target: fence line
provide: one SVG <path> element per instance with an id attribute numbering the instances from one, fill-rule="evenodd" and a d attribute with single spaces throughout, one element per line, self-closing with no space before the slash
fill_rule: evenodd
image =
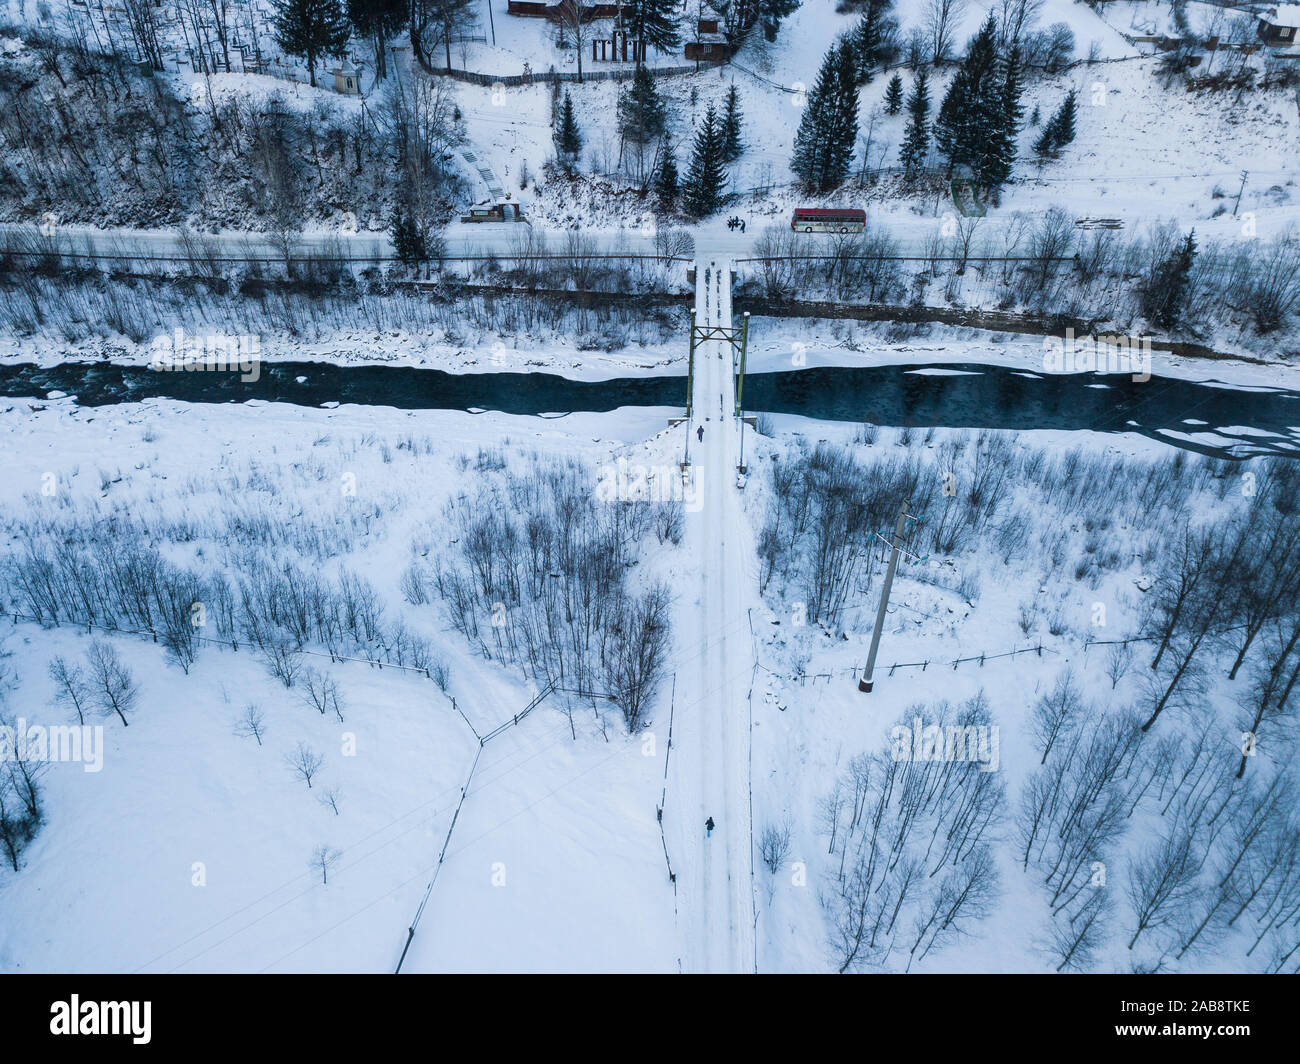
<path id="1" fill-rule="evenodd" d="M 466 83 L 487 87 L 498 85 L 509 87 L 517 87 L 541 84 L 576 82 L 625 81 L 635 77 L 635 66 L 630 65 L 609 70 L 583 71 L 580 77 L 576 71 L 557 71 L 553 69 L 547 71 L 515 75 L 495 75 L 478 72 L 445 68 L 420 71 L 426 76 L 447 77 Z M 697 64 L 650 68 L 655 77 L 694 74 L 702 68 Z M 704 64 L 704 68 L 711 68 L 713 64 Z"/>
<path id="2" fill-rule="evenodd" d="M 478 736 L 476 729 L 469 725 L 478 740 L 478 747 L 461 791 L 461 795 L 452 817 L 429 882 L 408 928 L 408 934 L 393 973 L 399 974 L 445 859 L 448 847 L 483 751 L 488 743 L 508 729 L 520 723 L 547 697 L 555 690 L 555 684 L 552 680 L 530 702 L 526 707 L 482 737 Z M 468 726 L 470 721 L 461 714 Z"/>
<path id="3" fill-rule="evenodd" d="M 670 715 L 667 746 L 665 752 L 664 775 L 661 793 L 661 800 L 656 809 L 656 817 L 659 828 L 664 855 L 670 881 L 673 891 L 675 912 L 677 891 L 676 878 L 672 868 L 663 827 L 663 815 L 666 804 L 666 798 L 669 764 L 672 746 L 672 736 L 675 711 L 675 697 L 676 675 L 674 671 L 670 701 Z"/>

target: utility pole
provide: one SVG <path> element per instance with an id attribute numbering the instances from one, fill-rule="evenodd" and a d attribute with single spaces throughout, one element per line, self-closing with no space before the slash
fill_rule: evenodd
<path id="1" fill-rule="evenodd" d="M 888 601 L 902 543 L 903 532 L 907 521 L 914 520 L 908 512 L 910 505 L 910 501 L 903 504 L 898 517 L 893 537 L 891 554 L 885 576 L 877 615 L 864 676 L 858 681 L 859 692 L 870 693 L 873 688 L 872 674 L 885 621 Z"/>
<path id="2" fill-rule="evenodd" d="M 735 395 L 735 413 L 737 417 L 743 417 L 743 390 L 747 348 L 747 340 L 750 312 L 744 312 L 739 353 L 739 372 L 736 380 Z"/>
<path id="3" fill-rule="evenodd" d="M 1234 204 L 1234 208 L 1233 217 L 1237 216 L 1240 200 L 1244 190 L 1248 175 L 1248 171 L 1244 170 L 1241 173 L 1241 185 Z"/>
<path id="4" fill-rule="evenodd" d="M 688 364 L 687 396 L 686 401 L 686 416 L 688 420 L 692 417 L 693 409 L 693 382 L 695 355 L 697 337 L 696 328 L 696 312 L 693 308 L 690 312 L 690 330 Z"/>

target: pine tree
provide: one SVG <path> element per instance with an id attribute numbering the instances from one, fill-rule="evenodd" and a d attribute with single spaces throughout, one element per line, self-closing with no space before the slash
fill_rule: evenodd
<path id="1" fill-rule="evenodd" d="M 617 108 L 619 129 L 624 148 L 631 148 L 633 177 L 643 185 L 649 180 L 653 159 L 647 161 L 647 149 L 662 137 L 666 122 L 666 106 L 655 87 L 655 79 L 649 67 L 639 64 L 635 69 L 631 86 L 619 95 Z"/>
<path id="2" fill-rule="evenodd" d="M 570 94 L 566 91 L 561 112 L 560 126 L 555 136 L 555 143 L 558 155 L 562 164 L 567 169 L 571 169 L 576 162 L 582 150 L 583 139 L 575 118 Z"/>
<path id="3" fill-rule="evenodd" d="M 900 151 L 900 162 L 907 173 L 912 173 L 923 164 L 929 149 L 929 131 L 927 126 L 930 104 L 926 70 L 922 65 L 917 71 L 912 91 L 907 104 L 909 122 Z"/>
<path id="4" fill-rule="evenodd" d="M 1074 139 L 1076 107 L 1075 93 L 1072 89 L 1062 104 L 1043 128 L 1039 137 L 1033 145 L 1033 150 L 1040 159 L 1050 156 L 1056 156 L 1063 147 Z"/>
<path id="5" fill-rule="evenodd" d="M 996 84 L 995 22 L 991 13 L 969 45 L 967 53 L 954 77 L 942 102 L 936 119 L 934 132 L 936 149 L 948 159 L 949 171 L 961 164 L 978 170 L 979 158 L 994 130 L 990 102 L 1001 95 Z"/>
<path id="6" fill-rule="evenodd" d="M 398 260 L 407 265 L 417 265 L 427 260 L 428 251 L 424 235 L 411 212 L 398 207 L 394 209 L 390 223 L 390 233 L 395 255 Z"/>
<path id="7" fill-rule="evenodd" d="M 858 84 L 870 83 L 876 70 L 885 60 L 886 49 L 890 47 L 897 34 L 897 22 L 889 12 L 893 0 L 868 0 L 865 12 L 852 32 L 852 39 L 857 67 Z"/>
<path id="8" fill-rule="evenodd" d="M 666 105 L 656 90 L 654 77 L 649 68 L 640 64 L 636 69 L 630 87 L 619 95 L 617 109 L 620 133 L 626 141 L 639 146 L 658 140 L 664 131 L 666 116 Z"/>
<path id="9" fill-rule="evenodd" d="M 725 161 L 731 162 L 739 158 L 744 152 L 746 147 L 741 134 L 743 117 L 739 104 L 737 87 L 733 82 L 728 91 L 722 122 L 722 127 Z"/>
<path id="10" fill-rule="evenodd" d="M 664 148 L 664 157 L 658 172 L 655 184 L 655 193 L 661 208 L 666 211 L 671 211 L 675 206 L 678 194 L 678 173 L 674 157 L 666 142 Z"/>
<path id="11" fill-rule="evenodd" d="M 942 103 L 935 124 L 935 142 L 939 152 L 947 158 L 949 173 L 958 166 L 969 166 L 982 188 L 995 194 L 1009 178 L 1016 158 L 1016 138 L 1021 116 L 1022 66 L 1018 48 L 1013 47 L 1006 61 L 1000 60 L 997 54 L 997 30 L 995 18 L 990 14 L 971 43 Z"/>
<path id="12" fill-rule="evenodd" d="M 1021 97 L 1023 90 L 1023 67 L 1019 47 L 1014 44 L 1002 67 L 1002 82 L 995 128 L 981 165 L 981 179 L 985 188 L 991 191 L 995 200 L 1001 186 L 1010 178 L 1018 153 L 1016 140 L 1023 116 Z"/>
<path id="13" fill-rule="evenodd" d="M 842 183 L 852 162 L 858 127 L 857 114 L 858 105 L 855 55 L 851 40 L 845 38 L 829 51 L 823 61 L 816 84 L 809 95 L 795 140 L 791 169 L 808 188 L 824 192 Z"/>
<path id="14" fill-rule="evenodd" d="M 674 51 L 682 44 L 677 16 L 681 0 L 624 0 L 622 11 L 624 22 L 632 38 L 641 40 L 663 52 Z"/>
<path id="15" fill-rule="evenodd" d="M 1145 288 L 1143 304 L 1144 315 L 1163 328 L 1169 329 L 1177 325 L 1183 314 L 1192 265 L 1197 251 L 1193 230 L 1175 251 L 1153 270 Z"/>
<path id="16" fill-rule="evenodd" d="M 682 192 L 683 206 L 687 214 L 696 218 L 703 218 L 713 213 L 721 206 L 727 182 L 724 166 L 722 130 L 713 104 L 708 104 L 702 124 L 696 134 L 691 162 Z"/>
<path id="17" fill-rule="evenodd" d="M 795 12 L 800 6 L 802 0 L 755 0 L 765 39 L 770 43 L 776 40 L 782 20 Z"/>
<path id="18" fill-rule="evenodd" d="M 273 24 L 275 41 L 285 54 L 303 58 L 308 66 L 310 84 L 316 87 L 316 66 L 323 55 L 337 56 L 342 54 L 351 30 L 338 0 L 276 0 Z"/>
<path id="19" fill-rule="evenodd" d="M 1056 125 L 1056 146 L 1057 150 L 1073 141 L 1076 134 L 1075 126 L 1076 114 L 1076 93 L 1071 90 L 1054 116 L 1053 121 Z"/>
<path id="20" fill-rule="evenodd" d="M 903 102 L 903 84 L 901 76 L 895 72 L 888 85 L 884 99 L 887 113 L 891 115 L 896 115 L 900 112 Z"/>

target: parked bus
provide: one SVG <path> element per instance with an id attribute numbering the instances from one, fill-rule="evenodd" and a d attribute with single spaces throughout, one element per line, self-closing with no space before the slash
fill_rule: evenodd
<path id="1" fill-rule="evenodd" d="M 845 208 L 796 208 L 791 225 L 793 230 L 806 233 L 819 232 L 856 233 L 864 231 L 866 224 L 866 214 L 864 210 Z"/>

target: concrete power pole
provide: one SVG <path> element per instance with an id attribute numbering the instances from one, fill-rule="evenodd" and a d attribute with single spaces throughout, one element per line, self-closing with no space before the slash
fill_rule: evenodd
<path id="1" fill-rule="evenodd" d="M 885 576 L 877 615 L 864 676 L 859 681 L 859 691 L 869 694 L 873 688 L 873 670 L 885 621 L 888 601 L 902 543 L 903 534 L 907 521 L 912 518 L 909 512 L 910 500 L 901 508 L 893 535 L 891 554 Z"/>

